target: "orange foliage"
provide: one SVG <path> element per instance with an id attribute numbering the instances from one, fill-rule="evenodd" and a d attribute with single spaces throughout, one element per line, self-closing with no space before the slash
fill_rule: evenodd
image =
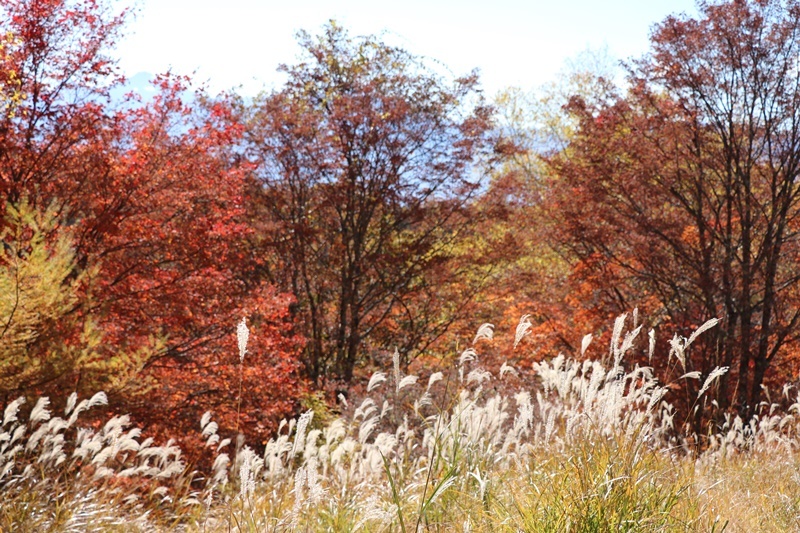
<path id="1" fill-rule="evenodd" d="M 252 229 L 244 215 L 245 167 L 233 163 L 232 151 L 241 138 L 242 129 L 231 117 L 228 103 L 187 94 L 188 79 L 163 76 L 155 81 L 156 97 L 143 103 L 133 95 L 112 98 L 112 91 L 119 92 L 125 81 L 115 74 L 114 63 L 106 54 L 125 18 L 98 3 L 67 0 L 6 0 L 0 13 L 5 67 L 15 72 L 21 97 L 0 116 L 0 196 L 12 205 L 25 199 L 37 208 L 59 205 L 61 224 L 75 237 L 76 272 L 90 272 L 69 323 L 57 325 L 26 348 L 30 355 L 80 341 L 86 323 L 97 325 L 102 336 L 89 361 L 119 359 L 119 375 L 109 375 L 107 382 L 84 382 L 80 366 L 59 376 L 49 376 L 31 390 L 2 391 L 6 396 L 19 393 L 48 393 L 63 399 L 70 391 L 109 387 L 117 409 L 134 412 L 142 425 L 161 428 L 172 437 L 194 433 L 203 410 L 213 408 L 220 425 L 231 429 L 236 425 L 235 400 L 239 382 L 238 356 L 232 345 L 234 325 L 244 315 L 253 323 L 253 343 L 243 367 L 243 430 L 263 438 L 278 418 L 297 409 L 297 398 L 305 388 L 297 372 L 297 358 L 304 342 L 295 334 L 288 308 L 292 300 L 255 276 L 261 261 L 247 245 Z M 128 372 L 130 380 L 114 380 Z"/>

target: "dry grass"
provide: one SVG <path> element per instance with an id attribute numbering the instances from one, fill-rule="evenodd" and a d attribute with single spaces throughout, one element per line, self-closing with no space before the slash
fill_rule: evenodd
<path id="1" fill-rule="evenodd" d="M 209 412 L 199 426 L 217 460 L 196 493 L 189 488 L 190 477 L 174 445 L 154 446 L 118 416 L 96 431 L 76 429 L 79 411 L 104 402 L 101 395 L 76 405 L 74 397 L 63 419 L 49 414 L 46 399 L 23 422 L 16 420 L 18 404 L 8 406 L 0 435 L 0 487 L 5 501 L 0 511 L 0 530 L 55 531 L 405 531 L 787 531 L 800 529 L 799 403 L 784 414 L 767 405 L 765 414 L 745 424 L 733 418 L 713 437 L 711 446 L 699 456 L 691 453 L 675 422 L 667 388 L 657 382 L 648 368 L 626 368 L 625 355 L 636 344 L 640 330 L 626 331 L 624 317 L 616 323 L 607 367 L 596 361 L 577 362 L 561 356 L 535 367 L 540 381 L 534 389 L 514 391 L 514 370 L 506 364 L 496 376 L 484 371 L 474 346 L 462 353 L 454 370 L 425 377 L 402 375 L 398 364 L 389 373 L 376 373 L 370 381 L 367 395 L 324 426 L 309 412 L 285 424 L 263 451 L 240 445 L 232 460 L 231 441 L 220 436 Z M 693 336 L 671 340 L 676 361 L 688 356 Z M 474 342 L 492 340 L 491 328 L 483 325 Z M 524 318 L 514 341 L 526 335 Z M 691 376 L 712 383 L 715 376 Z"/>

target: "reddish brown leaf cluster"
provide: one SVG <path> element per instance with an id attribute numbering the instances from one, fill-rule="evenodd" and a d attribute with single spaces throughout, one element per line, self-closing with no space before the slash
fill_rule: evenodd
<path id="1" fill-rule="evenodd" d="M 18 393 L 48 393 L 62 399 L 73 389 L 85 394 L 101 388 L 116 398 L 115 408 L 132 411 L 143 425 L 161 428 L 172 437 L 194 432 L 202 411 L 213 408 L 222 427 L 234 428 L 240 371 L 243 377 L 242 426 L 250 434 L 267 435 L 280 417 L 294 411 L 303 386 L 298 373 L 298 353 L 303 344 L 287 314 L 292 298 L 249 276 L 261 263 L 247 243 L 252 230 L 245 217 L 245 167 L 232 163 L 231 153 L 243 134 L 225 102 L 207 102 L 186 92 L 189 80 L 165 76 L 155 80 L 156 97 L 143 103 L 134 96 L 112 99 L 110 94 L 124 85 L 106 54 L 125 18 L 94 2 L 59 0 L 3 1 L 0 21 L 5 75 L 13 72 L 18 83 L 4 85 L 11 93 L 0 121 L 0 197 L 11 206 L 24 200 L 38 210 L 57 205 L 59 224 L 53 231 L 53 240 L 62 228 L 74 236 L 75 275 L 84 275 L 77 305 L 64 311 L 64 321 L 48 325 L 27 348 L 26 358 L 43 358 L 71 344 L 86 342 L 84 333 L 90 324 L 98 330 L 97 343 L 80 365 L 63 371 L 43 371 L 37 382 L 19 383 L 17 389 L 1 391 L 6 398 Z M 241 370 L 233 339 L 235 323 L 244 315 L 250 320 L 254 338 Z M 105 375 L 88 371 L 105 367 Z"/>
<path id="2" fill-rule="evenodd" d="M 797 347 L 800 241 L 798 231 L 800 208 L 800 89 L 797 59 L 800 49 L 800 3 L 774 1 L 701 4 L 701 18 L 670 17 L 658 26 L 652 36 L 653 52 L 630 70 L 630 90 L 596 106 L 575 98 L 567 108 L 580 125 L 568 149 L 549 160 L 557 179 L 551 190 L 549 209 L 560 217 L 552 236 L 574 260 L 573 278 L 590 293 L 582 306 L 596 306 L 599 314 L 623 312 L 638 304 L 651 319 L 685 335 L 709 318 L 719 317 L 723 324 L 705 335 L 688 360 L 686 371 L 698 371 L 705 377 L 716 367 L 731 367 L 715 391 L 718 409 L 733 407 L 749 417 L 758 407 L 769 368 L 781 361 L 793 361 Z M 663 370 L 668 366 L 666 352 L 654 363 Z M 687 382 L 690 398 L 700 385 Z"/>

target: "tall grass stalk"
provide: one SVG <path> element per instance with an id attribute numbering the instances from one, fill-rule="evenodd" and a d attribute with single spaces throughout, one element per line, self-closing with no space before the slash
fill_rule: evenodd
<path id="1" fill-rule="evenodd" d="M 239 353 L 239 358 L 240 362 L 239 367 L 239 388 L 237 398 L 237 404 L 236 433 L 239 433 L 241 403 L 243 388 L 243 363 L 247 350 L 247 345 L 249 338 L 249 330 L 246 324 L 246 319 L 242 318 L 237 327 L 237 342 Z"/>

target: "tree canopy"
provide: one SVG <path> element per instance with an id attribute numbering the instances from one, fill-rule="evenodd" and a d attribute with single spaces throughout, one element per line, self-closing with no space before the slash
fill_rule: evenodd
<path id="1" fill-rule="evenodd" d="M 438 337 L 459 313 L 474 289 L 467 287 L 444 296 L 447 287 L 464 276 L 450 259 L 469 222 L 469 201 L 478 193 L 485 161 L 491 154 L 491 109 L 482 102 L 476 75 L 444 80 L 420 59 L 373 37 L 351 38 L 343 28 L 331 22 L 319 37 L 298 34 L 306 56 L 298 64 L 281 67 L 289 76 L 284 88 L 263 95 L 245 109 L 247 155 L 255 166 L 254 216 L 259 217 L 261 244 L 273 260 L 266 266 L 268 279 L 297 297 L 297 313 L 308 340 L 305 361 L 310 377 L 352 378 L 355 365 L 372 349 L 396 346 L 406 354 Z"/>
<path id="2" fill-rule="evenodd" d="M 732 405 L 749 417 L 760 402 L 766 372 L 777 360 L 789 361 L 797 338 L 798 313 L 800 182 L 800 71 L 796 60 L 800 51 L 800 5 L 792 1 L 738 1 L 700 4 L 700 17 L 674 16 L 657 25 L 652 35 L 652 52 L 632 66 L 628 82 L 631 87 L 608 102 L 592 105 L 576 97 L 568 107 L 581 124 L 569 147 L 549 160 L 556 175 L 549 208 L 561 218 L 553 238 L 567 248 L 582 269 L 582 278 L 594 284 L 605 307 L 621 311 L 640 304 L 655 320 L 688 330 L 715 316 L 723 321 L 679 372 L 700 371 L 704 377 L 718 367 L 730 367 L 715 396 L 720 410 Z"/>

